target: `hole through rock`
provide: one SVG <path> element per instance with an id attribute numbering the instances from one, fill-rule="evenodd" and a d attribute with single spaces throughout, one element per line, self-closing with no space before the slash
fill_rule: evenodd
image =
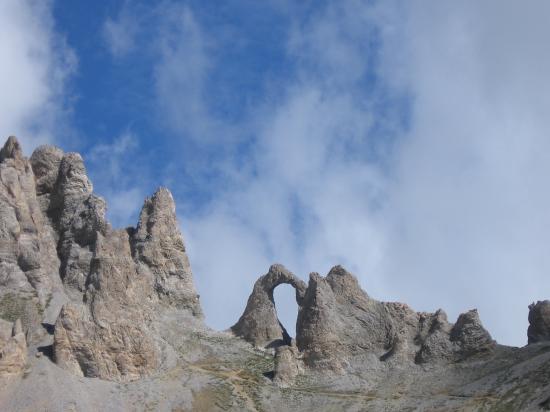
<path id="1" fill-rule="evenodd" d="M 296 335 L 296 326 L 298 310 L 298 306 L 296 300 L 296 290 L 290 284 L 281 284 L 274 289 L 273 293 L 273 297 L 278 318 L 289 335 L 294 339 Z"/>

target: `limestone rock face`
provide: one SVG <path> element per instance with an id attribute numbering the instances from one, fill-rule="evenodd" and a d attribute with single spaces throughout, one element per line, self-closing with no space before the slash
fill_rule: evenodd
<path id="1" fill-rule="evenodd" d="M 20 144 L 15 136 L 10 136 L 5 143 L 2 149 L 0 149 L 0 162 L 4 162 L 7 158 L 17 162 L 23 162 L 24 159 Z"/>
<path id="2" fill-rule="evenodd" d="M 150 199 L 146 200 L 137 229 L 114 230 L 107 226 L 96 231 L 85 289 L 83 306 L 68 305 L 63 308 L 56 323 L 54 339 L 55 360 L 62 366 L 80 375 L 120 381 L 130 381 L 149 374 L 158 368 L 162 354 L 152 329 L 151 324 L 162 307 L 172 307 L 189 312 L 191 316 L 201 318 L 202 313 L 194 286 L 188 260 L 177 224 L 172 196 L 166 189 L 161 189 Z"/>
<path id="3" fill-rule="evenodd" d="M 455 326 L 448 323 L 446 314 L 440 309 L 435 314 L 417 313 L 405 304 L 389 302 L 380 302 L 369 297 L 360 287 L 356 278 L 338 265 L 324 278 L 315 273 L 310 275 L 310 281 L 298 316 L 297 343 L 304 356 L 307 366 L 325 367 L 341 373 L 354 356 L 369 353 L 375 354 L 382 362 L 391 362 L 402 365 L 412 362 L 421 363 L 454 361 L 472 356 L 491 352 L 496 345 L 489 334 L 482 326 L 476 309 L 460 315 Z"/>
<path id="4" fill-rule="evenodd" d="M 155 300 L 152 279 L 138 274 L 136 265 L 131 256 L 129 237 L 125 230 L 107 232 L 105 236 L 98 234 L 83 304 L 68 304 L 63 307 L 55 325 L 54 344 L 55 359 L 58 364 L 80 376 L 95 377 L 112 380 L 129 381 L 151 373 L 158 367 L 159 350 L 154 343 L 149 325 Z"/>
<path id="5" fill-rule="evenodd" d="M 63 151 L 55 146 L 44 145 L 37 148 L 31 155 L 30 160 L 36 181 L 36 193 L 44 213 L 48 212 L 50 201 L 50 196 L 54 191 L 59 172 L 59 167 L 64 155 Z"/>
<path id="6" fill-rule="evenodd" d="M 415 314 L 406 307 L 387 308 L 384 304 L 369 297 L 360 287 L 356 278 L 339 266 L 335 266 L 324 279 L 316 273 L 311 273 L 303 304 L 299 311 L 297 325 L 297 346 L 304 354 L 304 362 L 309 366 L 326 368 L 340 372 L 347 366 L 351 356 L 367 351 L 382 356 L 392 349 L 396 352 L 397 346 L 406 344 L 403 340 L 399 341 L 399 331 L 393 323 L 389 310 L 393 310 L 406 319 Z"/>
<path id="7" fill-rule="evenodd" d="M 27 344 L 25 334 L 23 330 L 21 322 L 19 319 L 13 323 L 0 319 L 0 378 L 4 378 L 13 375 L 21 374 L 25 368 L 27 360 Z"/>
<path id="8" fill-rule="evenodd" d="M 86 307 L 72 304 L 68 304 L 63 307 L 55 326 L 55 360 L 58 365 L 78 376 L 97 377 L 104 379 L 120 381 L 131 381 L 149 374 L 158 367 L 158 351 L 153 340 L 148 335 L 148 329 L 142 325 L 134 323 L 132 319 L 125 319 L 115 322 L 104 317 L 98 322 L 90 314 Z"/>
<path id="9" fill-rule="evenodd" d="M 419 350 L 415 357 L 416 363 L 425 363 L 452 360 L 454 351 L 453 345 L 450 339 L 451 330 L 453 325 L 448 322 L 446 313 L 440 309 L 433 314 L 420 314 L 418 333 L 416 339 L 420 346 Z"/>
<path id="10" fill-rule="evenodd" d="M 547 341 L 550 341 L 550 300 L 546 300 L 542 301 L 538 301 L 536 304 L 534 303 L 529 306 L 529 315 L 528 344 Z"/>
<path id="11" fill-rule="evenodd" d="M 106 206 L 104 200 L 92 193 L 92 185 L 87 176 L 81 156 L 75 153 L 66 153 L 60 161 L 58 174 L 54 190 L 50 196 L 50 201 L 47 213 L 59 236 L 58 251 L 61 261 L 60 275 L 68 290 L 77 295 L 84 292 L 96 239 L 97 233 L 105 233 L 108 227 L 105 217 Z"/>
<path id="12" fill-rule="evenodd" d="M 238 322 L 230 328 L 236 335 L 242 337 L 256 346 L 261 347 L 268 347 L 272 348 L 277 346 L 290 344 L 290 337 L 287 332 L 278 319 L 273 296 L 274 289 L 279 285 L 284 283 L 292 285 L 296 290 L 296 298 L 299 306 L 301 305 L 306 288 L 306 284 L 280 264 L 274 264 L 270 268 L 267 274 L 261 277 L 255 282 L 253 290 L 249 298 L 244 312 Z"/>
<path id="13" fill-rule="evenodd" d="M 54 292 L 63 289 L 58 274 L 59 262 L 56 251 L 56 244 L 48 220 L 44 217 L 37 199 L 34 175 L 29 161 L 23 155 L 18 142 L 14 137 L 10 137 L 0 152 L 0 317 L 13 322 L 19 317 L 23 324 L 24 329 L 32 331 L 38 327 L 41 321 L 41 314 Z"/>

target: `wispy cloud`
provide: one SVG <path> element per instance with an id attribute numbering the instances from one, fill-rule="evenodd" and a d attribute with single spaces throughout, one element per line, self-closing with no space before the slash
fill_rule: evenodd
<path id="1" fill-rule="evenodd" d="M 206 100 L 206 83 L 212 63 L 207 50 L 208 40 L 189 7 L 171 4 L 165 6 L 160 12 L 162 25 L 156 40 L 156 47 L 159 53 L 158 62 L 155 66 L 155 88 L 162 119 L 178 133 L 183 134 L 186 138 L 200 143 L 213 139 L 220 131 L 220 125 L 218 119 L 210 113 Z"/>
<path id="2" fill-rule="evenodd" d="M 85 157 L 86 163 L 90 168 L 96 192 L 108 199 L 108 207 L 107 211 L 109 220 L 117 227 L 122 227 L 135 224 L 144 199 L 148 194 L 149 183 L 148 178 L 149 173 L 148 168 L 139 161 L 137 152 L 138 144 L 138 138 L 132 131 L 127 130 L 118 136 L 112 139 L 110 143 L 106 143 L 93 146 Z"/>
<path id="3" fill-rule="evenodd" d="M 536 7 L 498 3 L 499 13 L 494 12 L 497 3 L 481 3 L 468 2 L 451 5 L 433 2 L 427 7 L 404 7 L 405 19 L 394 20 L 393 31 L 386 39 L 385 51 L 387 56 L 406 57 L 407 65 L 387 64 L 385 74 L 401 80 L 414 95 L 411 128 L 393 161 L 395 181 L 388 189 L 390 200 L 385 210 L 390 238 L 384 261 L 384 275 L 397 296 L 423 309 L 441 305 L 454 316 L 466 306 L 478 307 L 483 321 L 500 341 L 524 344 L 527 324 L 527 303 L 543 297 L 549 286 L 550 259 L 544 249 L 549 240 L 550 198 L 544 188 L 549 172 L 550 141 L 547 135 L 549 125 L 548 84 L 545 79 L 550 63 L 550 54 L 544 40 L 550 33 L 543 16 L 550 11 L 548 3 L 536 2 Z"/>
<path id="4" fill-rule="evenodd" d="M 0 67 L 0 88 L 2 92 L 0 98 L 0 129 L 5 133 L 18 135 L 23 143 L 26 150 L 31 150 L 36 144 L 54 140 L 56 133 L 63 129 L 67 106 L 66 82 L 69 75 L 76 69 L 76 57 L 63 38 L 56 33 L 51 13 L 51 3 L 26 0 L 7 0 L 0 3 L 0 54 L 3 63 Z"/>
<path id="5" fill-rule="evenodd" d="M 139 32 L 139 27 L 140 23 L 139 16 L 134 10 L 128 2 L 125 2 L 121 8 L 117 16 L 113 17 L 108 17 L 104 23 L 102 29 L 102 34 L 105 44 L 112 55 L 116 58 L 120 58 L 133 51 L 136 46 L 137 37 Z"/>
<path id="6" fill-rule="evenodd" d="M 246 167 L 239 170 L 236 186 L 220 191 L 204 215 L 187 223 L 192 260 L 198 278 L 207 275 L 210 283 L 226 284 L 226 279 L 258 276 L 266 272 L 269 262 L 281 262 L 304 278 L 311 271 L 326 272 L 335 263 L 342 263 L 358 273 L 374 271 L 379 261 L 383 238 L 375 218 L 384 179 L 375 166 L 366 161 L 375 143 L 370 133 L 375 123 L 371 108 L 378 96 L 366 96 L 358 91 L 369 75 L 369 65 L 359 58 L 359 53 L 368 59 L 373 52 L 369 43 L 370 32 L 356 31 L 371 16 L 353 15 L 359 21 L 353 26 L 343 17 L 349 10 L 336 7 L 314 15 L 308 21 L 295 23 L 287 51 L 297 59 L 297 73 L 285 83 L 284 99 L 254 112 L 255 142 Z M 248 239 L 245 252 L 224 254 L 222 259 L 203 259 L 204 253 L 195 254 L 195 250 L 210 249 L 220 239 Z M 206 312 L 211 322 L 218 327 L 228 326 L 237 319 L 239 312 L 228 311 L 205 296 Z M 243 305 L 252 286 L 240 285 L 225 298 L 228 307 L 235 308 Z M 295 306 L 282 304 L 277 307 L 279 315 L 290 331 L 294 330 Z M 369 290 L 381 293 L 379 280 L 372 278 L 368 282 Z M 211 219 L 215 219 L 216 231 L 205 231 L 204 227 L 211 224 Z M 349 36 L 357 38 L 357 42 L 346 41 Z"/>

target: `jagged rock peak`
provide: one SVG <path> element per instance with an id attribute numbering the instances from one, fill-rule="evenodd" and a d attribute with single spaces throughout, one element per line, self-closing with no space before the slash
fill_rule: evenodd
<path id="1" fill-rule="evenodd" d="M 40 195 L 54 192 L 55 185 L 58 177 L 60 165 L 64 155 L 64 152 L 56 146 L 48 145 L 42 145 L 35 149 L 30 158 L 31 165 L 36 179 L 37 194 Z"/>
<path id="2" fill-rule="evenodd" d="M 59 171 L 60 186 L 64 195 L 75 195 L 88 194 L 93 192 L 93 186 L 87 175 L 86 169 L 84 165 L 84 162 L 80 154 L 71 152 L 65 154 L 62 159 L 60 164 Z"/>
<path id="3" fill-rule="evenodd" d="M 202 317 L 202 311 L 194 284 L 190 263 L 186 251 L 183 236 L 179 228 L 174 199 L 170 191 L 161 186 L 152 197 L 145 199 L 136 229 L 131 231 L 132 253 L 137 260 L 143 263 L 153 275 L 156 290 L 160 299 L 177 307 L 190 310 L 196 317 Z"/>
<path id="4" fill-rule="evenodd" d="M 17 160 L 22 160 L 23 156 L 22 150 L 20 144 L 15 136 L 10 136 L 7 140 L 3 147 L 0 151 L 0 162 L 3 162 L 4 160 L 9 158 Z"/>
<path id="5" fill-rule="evenodd" d="M 477 309 L 473 309 L 460 315 L 457 320 L 450 333 L 450 340 L 459 344 L 459 355 L 465 357 L 492 351 L 496 345 L 496 342 L 494 341 L 489 333 L 482 325 Z"/>
<path id="6" fill-rule="evenodd" d="M 368 299 L 369 297 L 367 293 L 362 289 L 356 277 L 339 264 L 330 269 L 329 273 L 327 275 L 326 279 L 330 284 L 334 292 L 334 293 L 351 298 Z"/>
<path id="7" fill-rule="evenodd" d="M 146 199 L 145 202 L 146 203 L 150 202 L 154 209 L 166 209 L 170 210 L 170 212 L 175 214 L 175 208 L 176 210 L 175 204 L 172 193 L 166 187 L 160 186 L 155 192 L 152 197 Z"/>
<path id="8" fill-rule="evenodd" d="M 528 344 L 538 343 L 539 342 L 550 341 L 550 300 L 546 300 L 542 301 L 538 301 L 529 305 L 529 314 L 528 318 L 529 322 L 528 333 Z"/>

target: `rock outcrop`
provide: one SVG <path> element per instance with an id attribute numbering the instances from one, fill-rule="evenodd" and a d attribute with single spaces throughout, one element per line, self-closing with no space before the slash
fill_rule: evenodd
<path id="1" fill-rule="evenodd" d="M 343 373 L 355 357 L 372 355 L 379 361 L 401 365 L 409 363 L 452 362 L 478 355 L 490 353 L 496 345 L 481 324 L 476 309 L 460 315 L 455 325 L 449 323 L 442 309 L 433 314 L 415 312 L 405 304 L 390 302 L 380 302 L 368 296 L 361 288 L 356 278 L 340 266 L 333 267 L 325 278 L 312 272 L 307 286 L 280 265 L 273 265 L 267 274 L 259 278 L 249 299 L 244 313 L 237 324 L 232 327 L 233 332 L 259 347 L 290 345 L 291 339 L 279 322 L 273 300 L 273 289 L 281 283 L 289 283 L 295 287 L 299 310 L 296 331 L 296 343 L 305 364 L 309 367 Z"/>
<path id="2" fill-rule="evenodd" d="M 128 234 L 124 231 L 112 231 L 105 236 L 98 234 L 83 304 L 70 303 L 64 306 L 56 322 L 54 338 L 54 353 L 56 362 L 61 366 L 81 376 L 98 377 L 105 379 L 126 381 L 136 379 L 152 372 L 157 368 L 160 355 L 159 350 L 154 343 L 149 325 L 153 312 L 155 297 L 153 289 L 153 279 L 138 275 L 137 266 L 131 256 Z"/>
<path id="3" fill-rule="evenodd" d="M 433 314 L 417 313 L 405 304 L 390 302 L 380 302 L 368 296 L 360 287 L 356 278 L 340 266 L 335 266 L 324 279 L 316 273 L 310 275 L 310 281 L 298 316 L 297 337 L 298 348 L 304 353 L 304 359 L 307 365 L 327 367 L 341 373 L 353 357 L 368 353 L 375 354 L 380 361 L 404 365 L 408 362 L 453 361 L 467 357 L 491 352 L 496 346 L 489 333 L 482 327 L 476 309 L 460 315 L 455 326 L 449 324 L 445 313 L 441 309 Z"/>
<path id="4" fill-rule="evenodd" d="M 529 314 L 528 318 L 529 322 L 528 333 L 528 344 L 537 343 L 539 342 L 550 341 L 550 300 L 545 300 L 529 305 Z"/>
<path id="5" fill-rule="evenodd" d="M 299 307 L 302 303 L 306 288 L 306 284 L 280 264 L 276 264 L 271 266 L 267 274 L 261 277 L 255 282 L 253 290 L 249 298 L 244 312 L 238 322 L 230 328 L 236 335 L 241 337 L 259 347 L 268 347 L 273 348 L 282 345 L 290 345 L 290 337 L 285 329 L 278 319 L 273 296 L 273 292 L 276 287 L 284 283 L 292 285 L 296 290 L 296 299 Z"/>
<path id="6" fill-rule="evenodd" d="M 55 324 L 53 355 L 58 364 L 78 375 L 125 381 L 135 379 L 153 372 L 160 364 L 161 350 L 150 324 L 166 307 L 188 312 L 191 317 L 200 319 L 202 314 L 182 236 L 178 228 L 173 198 L 167 189 L 161 188 L 144 204 L 137 227 L 126 230 L 114 230 L 105 218 L 106 202 L 94 193 L 81 156 L 76 153 L 66 153 L 52 146 L 40 146 L 29 159 L 24 157 L 17 139 L 10 137 L 0 152 L 0 317 L 12 321 L 21 318 L 24 329 L 38 340 L 44 333 L 40 323 Z"/>
<path id="7" fill-rule="evenodd" d="M 201 318 L 202 313 L 182 239 L 177 223 L 172 195 L 162 187 L 151 198 L 146 200 L 136 229 L 114 230 L 108 225 L 98 228 L 95 233 L 85 286 L 83 305 L 68 304 L 61 312 L 55 326 L 54 351 L 56 362 L 80 375 L 115 380 L 128 381 L 149 374 L 158 368 L 162 356 L 160 347 L 151 328 L 152 323 L 163 307 L 171 307 L 189 312 L 190 316 Z"/>
<path id="8" fill-rule="evenodd" d="M 152 197 L 145 200 L 136 230 L 131 230 L 131 244 L 133 257 L 139 262 L 140 274 L 144 271 L 151 272 L 146 275 L 154 278 L 154 288 L 161 301 L 179 308 L 189 310 L 194 316 L 202 317 L 202 311 L 199 301 L 199 297 L 194 286 L 190 264 L 185 249 L 183 238 L 176 218 L 174 201 L 170 192 L 165 188 L 160 188 Z"/>

